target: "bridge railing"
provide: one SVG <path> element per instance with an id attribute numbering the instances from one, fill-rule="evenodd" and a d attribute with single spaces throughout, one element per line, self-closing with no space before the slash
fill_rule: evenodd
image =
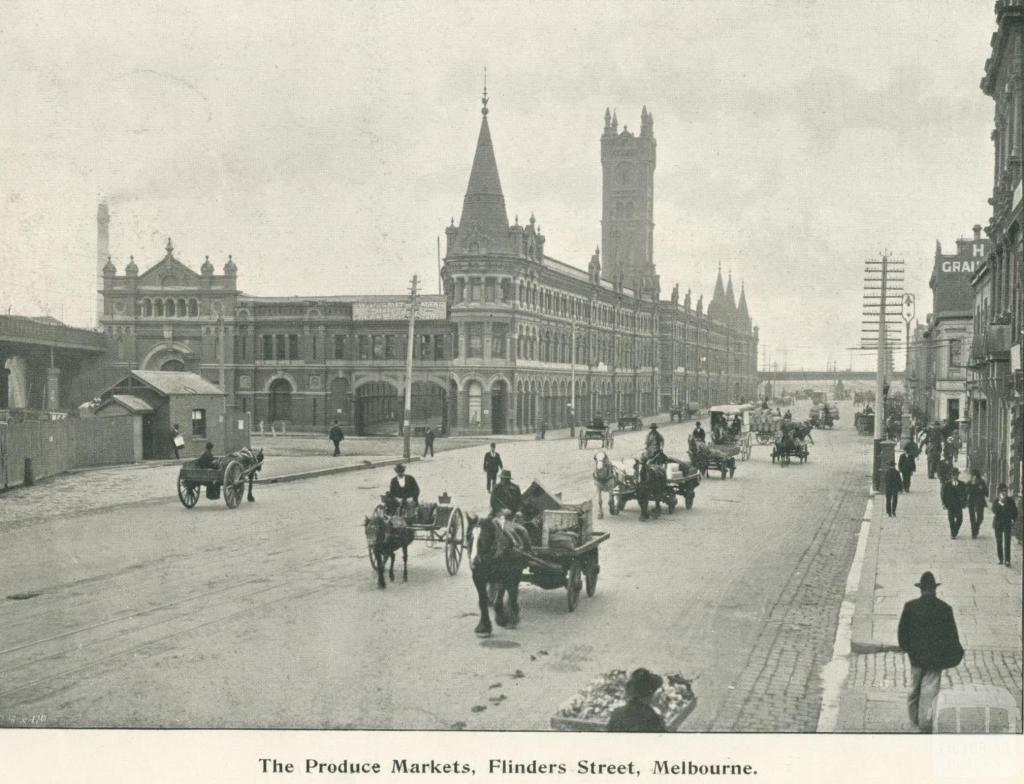
<path id="1" fill-rule="evenodd" d="M 103 333 L 90 330 L 42 322 L 21 316 L 7 315 L 0 315 L 0 341 L 30 343 L 62 347 L 75 347 L 101 351 L 105 350 L 105 337 Z"/>

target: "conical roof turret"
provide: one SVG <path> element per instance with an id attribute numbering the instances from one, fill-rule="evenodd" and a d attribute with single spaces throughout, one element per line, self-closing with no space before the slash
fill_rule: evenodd
<path id="1" fill-rule="evenodd" d="M 458 229 L 458 250 L 465 253 L 477 253 L 512 252 L 507 214 L 488 122 L 487 94 L 485 89 L 482 101 L 482 119 L 477 144 Z"/>

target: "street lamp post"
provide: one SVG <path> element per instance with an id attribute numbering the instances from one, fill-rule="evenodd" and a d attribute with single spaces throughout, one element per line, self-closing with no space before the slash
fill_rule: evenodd
<path id="1" fill-rule="evenodd" d="M 571 374 L 570 393 L 569 414 L 570 438 L 575 437 L 575 382 L 576 360 L 576 322 L 574 318 L 571 327 L 571 339 L 572 343 L 571 352 Z"/>
<path id="2" fill-rule="evenodd" d="M 411 454 L 411 397 L 414 347 L 414 326 L 417 303 L 417 294 L 418 278 L 415 274 L 412 279 L 411 287 L 406 368 L 403 425 L 403 458 L 409 461 Z"/>

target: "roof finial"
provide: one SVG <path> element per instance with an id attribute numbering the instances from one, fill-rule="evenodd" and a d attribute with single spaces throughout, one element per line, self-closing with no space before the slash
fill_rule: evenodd
<path id="1" fill-rule="evenodd" d="M 171 254 L 173 250 L 173 245 L 170 237 L 169 236 L 165 249 L 169 255 L 170 254 Z"/>
<path id="2" fill-rule="evenodd" d="M 487 103 L 489 99 L 487 94 L 486 77 L 486 65 L 484 68 L 484 81 L 483 86 L 482 105 L 482 109 L 481 111 L 483 116 L 486 117 L 488 113 Z"/>

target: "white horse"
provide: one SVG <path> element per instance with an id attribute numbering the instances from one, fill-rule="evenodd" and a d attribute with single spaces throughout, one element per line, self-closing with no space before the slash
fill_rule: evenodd
<path id="1" fill-rule="evenodd" d="M 598 519 L 603 519 L 603 494 L 608 493 L 608 505 L 610 514 L 615 514 L 613 492 L 615 484 L 615 472 L 608 454 L 602 450 L 594 454 L 595 465 L 593 475 L 594 484 L 597 495 Z"/>

